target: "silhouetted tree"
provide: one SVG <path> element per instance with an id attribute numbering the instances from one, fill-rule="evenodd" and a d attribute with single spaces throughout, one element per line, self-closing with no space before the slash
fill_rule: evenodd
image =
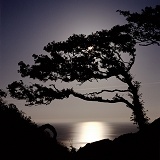
<path id="1" fill-rule="evenodd" d="M 127 20 L 129 25 L 131 29 L 132 34 L 136 41 L 138 43 L 143 46 L 147 46 L 153 44 L 158 44 L 156 45 L 160 46 L 160 5 L 158 5 L 154 7 L 156 8 L 149 7 L 145 7 L 145 9 L 142 9 L 141 13 L 136 13 L 138 12 L 132 13 L 131 13 L 128 11 L 124 11 L 118 10 L 119 13 L 126 17 L 126 21 Z"/>
<path id="2" fill-rule="evenodd" d="M 23 81 L 15 82 L 8 86 L 11 96 L 20 99 L 25 99 L 29 105 L 48 104 L 55 99 L 62 99 L 67 98 L 71 95 L 87 101 L 92 101 L 108 103 L 117 103 L 121 102 L 127 104 L 125 105 L 133 111 L 133 117 L 130 118 L 138 125 L 141 130 L 148 122 L 148 118 L 144 110 L 143 103 L 141 99 L 141 95 L 139 92 L 140 82 L 135 81 L 130 71 L 135 61 L 136 54 L 135 54 L 137 41 L 142 42 L 146 42 L 149 46 L 151 39 L 147 34 L 152 34 L 138 27 L 135 23 L 139 24 L 134 15 L 141 16 L 145 13 L 140 13 L 142 14 L 119 11 L 122 14 L 128 17 L 128 24 L 121 26 L 117 25 L 109 30 L 98 31 L 87 36 L 82 34 L 78 35 L 75 34 L 69 37 L 66 41 L 60 42 L 51 42 L 43 49 L 50 54 L 46 55 L 33 55 L 35 64 L 31 65 L 25 64 L 23 61 L 19 62 L 20 69 L 19 72 L 22 77 L 29 77 L 33 79 L 37 79 L 43 82 L 47 81 L 52 83 L 48 87 L 41 84 L 36 83 L 28 86 L 23 83 Z M 54 81 L 60 80 L 63 82 L 77 82 L 81 84 L 88 81 L 90 82 L 102 80 L 107 80 L 113 77 L 127 85 L 127 89 L 111 89 L 113 90 L 104 89 L 98 92 L 83 93 L 75 91 L 74 88 L 59 89 L 51 82 Z M 104 93 L 110 93 L 114 96 L 110 99 L 103 96 Z M 146 22 L 142 22 L 141 26 L 145 28 L 147 20 L 146 18 Z M 153 34 L 153 42 L 158 43 Z M 154 24 L 152 29 L 156 31 Z M 151 11 L 155 11 L 155 9 L 150 9 Z M 137 28 L 139 29 L 137 34 Z M 159 12 L 157 11 L 154 15 Z"/>

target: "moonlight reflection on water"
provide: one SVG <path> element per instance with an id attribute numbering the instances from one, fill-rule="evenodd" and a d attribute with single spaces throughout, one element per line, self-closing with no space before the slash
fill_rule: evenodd
<path id="1" fill-rule="evenodd" d="M 64 123 L 54 124 L 52 125 L 56 128 L 58 135 L 57 139 L 68 147 L 72 146 L 76 148 L 77 149 L 84 146 L 88 143 L 89 143 L 104 139 L 108 139 L 112 140 L 117 137 L 123 134 L 137 131 L 136 126 L 130 123 L 113 123 L 97 121 L 90 121 L 88 122 L 84 122 L 68 123 Z"/>
<path id="2" fill-rule="evenodd" d="M 82 123 L 81 123 L 78 129 L 79 131 L 79 138 L 78 138 L 80 142 L 84 143 L 88 143 L 100 140 L 106 138 L 106 135 L 109 135 L 109 129 L 108 127 L 106 131 L 105 127 L 106 128 L 102 122 L 84 122 Z"/>

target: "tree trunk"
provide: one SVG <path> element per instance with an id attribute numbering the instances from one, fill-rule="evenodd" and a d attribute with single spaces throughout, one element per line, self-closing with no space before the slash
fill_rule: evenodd
<path id="1" fill-rule="evenodd" d="M 143 104 L 140 102 L 139 97 L 138 95 L 134 95 L 133 100 L 133 108 L 134 120 L 138 125 L 140 127 L 137 127 L 141 130 L 146 127 L 147 123 L 148 125 L 148 120 L 146 116 L 145 115 Z"/>
<path id="2" fill-rule="evenodd" d="M 136 81 L 133 81 L 133 77 L 129 74 L 131 73 L 125 73 L 125 80 L 129 87 L 129 88 L 131 95 L 133 108 L 132 107 L 133 112 L 133 116 L 134 116 L 132 120 L 140 127 L 137 127 L 141 130 L 146 127 L 146 126 L 148 123 L 149 118 L 146 115 L 145 110 L 144 112 L 143 101 L 141 99 L 141 94 L 139 94 L 139 91 L 140 83 Z"/>

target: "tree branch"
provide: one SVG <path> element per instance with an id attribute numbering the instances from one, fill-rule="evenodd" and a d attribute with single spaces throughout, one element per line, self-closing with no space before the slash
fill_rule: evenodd
<path id="1" fill-rule="evenodd" d="M 75 97 L 88 101 L 104 102 L 107 103 L 118 103 L 120 102 L 125 103 L 128 108 L 133 108 L 133 105 L 128 101 L 119 95 L 117 94 L 111 99 L 104 99 L 101 97 L 92 96 L 94 97 L 91 96 L 91 97 L 87 94 L 83 94 L 73 91 L 73 89 L 71 89 L 69 90 L 70 94 L 71 94 Z"/>
<path id="2" fill-rule="evenodd" d="M 97 94 L 97 95 L 102 93 L 105 92 L 129 92 L 129 90 L 122 90 L 116 89 L 112 90 L 108 90 L 104 89 L 106 90 L 102 90 L 98 92 L 94 92 L 86 94 L 87 95 L 93 95 Z"/>

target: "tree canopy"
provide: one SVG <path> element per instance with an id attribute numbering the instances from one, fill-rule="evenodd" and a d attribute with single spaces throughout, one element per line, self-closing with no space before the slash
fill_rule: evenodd
<path id="1" fill-rule="evenodd" d="M 141 13 L 136 13 L 138 12 L 132 13 L 129 12 L 131 11 L 122 11 L 118 10 L 119 13 L 123 15 L 126 19 L 131 28 L 131 30 L 132 34 L 135 39 L 137 43 L 143 46 L 147 46 L 153 44 L 158 44 L 156 45 L 160 46 L 160 5 L 158 5 L 154 7 L 145 7 L 145 9 L 142 9 Z"/>
<path id="2" fill-rule="evenodd" d="M 145 112 L 139 91 L 140 83 L 134 79 L 130 71 L 135 61 L 136 44 L 138 43 L 145 46 L 153 44 L 159 44 L 160 38 L 160 6 L 156 6 L 155 8 L 147 7 L 140 13 L 131 13 L 128 11 L 118 11 L 125 16 L 128 23 L 122 26 L 118 25 L 115 26 L 109 30 L 98 31 L 89 35 L 79 34 L 81 35 L 74 34 L 65 41 L 61 42 L 57 42 L 53 41 L 43 48 L 49 54 L 45 55 L 33 55 L 34 61 L 34 65 L 25 64 L 23 61 L 19 62 L 20 69 L 19 72 L 22 77 L 29 77 L 33 79 L 37 79 L 43 82 L 49 81 L 52 82 L 48 87 L 44 85 L 36 83 L 28 86 L 22 82 L 24 81 L 14 82 L 8 86 L 11 96 L 20 99 L 25 99 L 28 104 L 31 105 L 48 104 L 55 99 L 62 99 L 67 98 L 71 95 L 87 101 L 93 101 L 111 103 L 115 103 L 122 102 L 133 111 L 133 115 L 132 120 L 139 125 L 139 128 L 143 128 L 148 122 L 148 118 Z M 127 85 L 127 89 L 123 90 L 117 88 L 112 90 L 104 89 L 97 92 L 82 93 L 74 91 L 74 88 L 69 88 L 60 90 L 55 86 L 54 81 L 60 80 L 68 83 L 76 81 L 81 84 L 88 81 L 90 82 L 109 79 L 115 76 L 118 80 Z M 101 95 L 103 93 L 112 93 L 113 97 L 110 99 Z M 126 59 L 124 55 L 127 55 L 127 61 Z M 128 96 L 127 99 L 124 94 Z"/>
<path id="3" fill-rule="evenodd" d="M 122 72 L 129 72 L 135 60 L 135 42 L 130 34 L 127 26 L 115 26 L 109 31 L 106 30 L 98 31 L 95 33 L 87 36 L 85 35 L 74 35 L 68 38 L 68 40 L 63 42 L 51 42 L 43 49 L 51 55 L 33 55 L 35 63 L 33 66 L 27 65 L 23 62 L 19 62 L 21 76 L 24 77 L 28 76 L 34 79 L 38 79 L 44 82 L 48 80 L 56 81 L 61 80 L 65 82 L 72 82 L 76 80 L 81 83 L 88 81 L 107 79 L 111 77 L 116 76 L 118 79 L 123 80 L 121 76 Z M 15 88 L 24 86 L 22 81 L 19 83 L 13 83 L 12 86 L 15 85 L 12 91 L 12 87 L 9 87 L 12 95 L 13 96 L 17 95 L 17 97 L 21 98 L 25 95 L 24 99 L 27 99 L 28 103 L 40 104 L 42 103 L 47 104 L 51 102 L 53 98 L 66 98 L 67 93 L 63 94 L 53 85 L 52 89 L 38 84 L 34 84 L 28 88 L 26 85 L 24 88 L 17 91 Z M 128 54 L 130 58 L 128 62 L 123 60 L 121 55 L 125 53 Z M 39 99 L 46 92 L 47 96 L 50 95 L 53 97 L 50 99 L 43 99 L 45 100 Z M 20 94 L 20 90 L 23 90 L 22 94 Z M 66 91 L 71 92 L 72 89 Z M 33 96 L 31 94 L 34 92 Z M 47 93 L 50 91 L 50 94 Z M 40 97 L 37 96 L 40 95 Z"/>

